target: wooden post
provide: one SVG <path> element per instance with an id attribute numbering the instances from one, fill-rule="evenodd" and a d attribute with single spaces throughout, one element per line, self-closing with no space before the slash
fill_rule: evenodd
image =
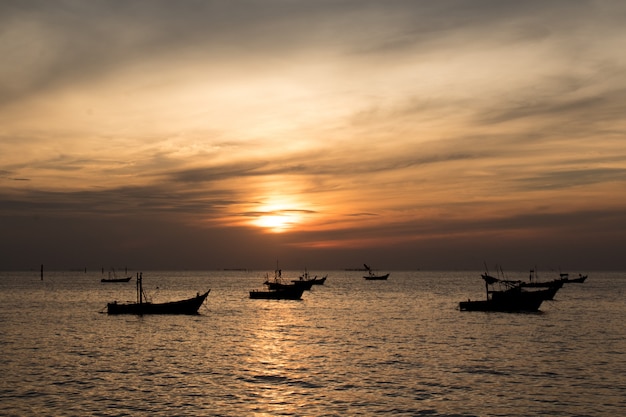
<path id="1" fill-rule="evenodd" d="M 45 265 L 41 264 L 40 275 L 40 279 L 43 280 L 44 274 L 44 266 Z"/>

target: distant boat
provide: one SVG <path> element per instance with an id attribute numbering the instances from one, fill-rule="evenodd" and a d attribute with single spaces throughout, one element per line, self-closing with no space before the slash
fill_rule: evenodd
<path id="1" fill-rule="evenodd" d="M 327 279 L 327 275 L 321 278 L 314 277 L 310 277 L 310 276 L 306 268 L 304 274 L 300 276 L 298 280 L 292 280 L 291 283 L 298 285 L 303 285 L 309 289 L 314 285 L 323 285 Z"/>
<path id="2" fill-rule="evenodd" d="M 103 278 L 102 277 L 101 282 L 106 283 L 125 282 L 129 282 L 132 278 L 132 276 L 128 276 L 130 277 L 120 278 Z"/>
<path id="3" fill-rule="evenodd" d="M 496 278 L 487 273 L 481 275 L 485 283 L 487 300 L 473 300 L 463 301 L 458 304 L 461 311 L 487 311 L 510 312 L 534 312 L 538 311 L 543 301 L 552 300 L 554 296 L 560 287 L 556 285 L 544 289 L 527 291 L 524 288 L 521 281 L 513 281 Z M 505 289 L 494 290 L 493 286 L 498 284 Z"/>
<path id="4" fill-rule="evenodd" d="M 390 273 L 380 275 L 373 272 L 373 270 L 366 264 L 364 264 L 365 269 L 368 271 L 368 275 L 363 276 L 364 279 L 369 280 L 387 280 L 390 274 Z"/>
<path id="5" fill-rule="evenodd" d="M 137 303 L 117 303 L 117 301 L 107 304 L 107 313 L 111 315 L 124 314 L 144 315 L 145 314 L 178 314 L 193 315 L 198 314 L 198 310 L 208 296 L 210 290 L 202 294 L 198 294 L 194 297 L 184 300 L 161 303 L 154 303 L 147 301 L 142 285 L 142 276 L 140 273 L 137 277 L 136 291 L 137 291 Z"/>
<path id="6" fill-rule="evenodd" d="M 560 288 L 563 284 L 568 283 L 583 283 L 587 279 L 587 275 L 583 275 L 579 274 L 578 278 L 569 278 L 569 273 L 560 273 L 559 278 L 549 281 L 541 282 L 537 281 L 536 276 L 536 271 L 531 269 L 529 278 L 529 282 L 523 282 L 522 285 L 524 287 L 540 287 L 547 288 L 556 286 Z"/>
<path id="7" fill-rule="evenodd" d="M 251 299 L 262 299 L 285 300 L 301 300 L 302 295 L 305 290 L 300 286 L 291 285 L 286 284 L 287 286 L 279 289 L 257 290 L 253 290 L 249 293 Z"/>
<path id="8" fill-rule="evenodd" d="M 293 283 L 297 283 L 302 281 L 309 282 L 313 285 L 324 285 L 325 282 L 327 278 L 327 275 L 324 276 L 318 279 L 316 275 L 314 278 L 302 278 L 299 280 L 292 280 Z"/>
<path id="9" fill-rule="evenodd" d="M 584 283 L 588 276 L 579 274 L 580 275 L 576 278 L 569 278 L 569 274 L 567 273 L 560 273 L 560 280 L 564 283 Z"/>
<path id="10" fill-rule="evenodd" d="M 301 287 L 305 290 L 310 290 L 313 284 L 313 283 L 307 280 L 293 280 L 291 284 L 286 283 L 282 278 L 282 270 L 276 269 L 274 272 L 274 278 L 272 279 L 269 278 L 268 274 L 266 274 L 263 284 L 269 288 L 267 289 L 274 290 L 289 289 L 295 286 Z"/>
<path id="11" fill-rule="evenodd" d="M 515 281 L 497 278 L 484 273 L 482 276 L 486 283 L 493 285 L 497 283 L 506 288 L 504 291 L 490 291 L 497 294 L 511 289 L 520 288 L 522 292 L 532 294 L 535 296 L 543 298 L 544 301 L 549 300 L 553 300 L 553 298 L 561 287 L 562 287 L 563 283 L 558 281 L 538 282 L 532 280 L 532 270 L 531 273 L 531 279 L 528 283 L 520 280 Z M 524 290 L 524 288 L 533 288 L 533 290 Z M 541 288 L 540 290 L 536 290 L 536 288 Z"/>
<path id="12" fill-rule="evenodd" d="M 547 281 L 542 282 L 537 280 L 537 274 L 535 268 L 530 270 L 529 278 L 528 282 L 520 282 L 520 286 L 523 288 L 544 288 L 553 289 L 553 297 L 558 290 L 563 286 L 564 282 L 562 279 Z M 546 298 L 550 300 L 553 298 Z"/>
<path id="13" fill-rule="evenodd" d="M 536 291 L 530 292 L 523 292 L 519 286 L 505 291 L 492 291 L 486 300 L 463 301 L 458 304 L 461 311 L 484 311 L 507 312 L 537 312 L 545 298 Z"/>
<path id="14" fill-rule="evenodd" d="M 112 269 L 113 276 L 111 276 L 111 272 L 109 272 L 108 277 L 109 278 L 102 278 L 101 281 L 103 283 L 110 283 L 129 282 L 132 278 L 132 276 L 125 277 L 121 278 L 118 278 L 116 274 L 115 269 Z"/>
<path id="15" fill-rule="evenodd" d="M 266 274 L 264 284 L 267 288 L 267 290 L 253 290 L 249 293 L 251 299 L 273 299 L 300 300 L 304 291 L 310 289 L 312 285 L 311 283 L 289 284 L 282 282 L 282 271 L 277 268 L 274 272 L 274 279 L 270 281 L 268 274 Z"/>

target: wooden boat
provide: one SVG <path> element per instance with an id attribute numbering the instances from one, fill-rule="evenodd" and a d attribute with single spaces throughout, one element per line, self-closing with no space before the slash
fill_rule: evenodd
<path id="1" fill-rule="evenodd" d="M 485 282 L 487 300 L 463 301 L 458 304 L 461 311 L 487 311 L 510 312 L 534 312 L 538 311 L 543 301 L 552 299 L 561 286 L 554 286 L 543 289 L 530 291 L 524 290 L 521 281 L 517 281 L 503 280 L 492 276 L 487 273 L 481 276 Z M 496 283 L 505 288 L 498 290 L 491 289 Z"/>
<path id="2" fill-rule="evenodd" d="M 108 278 L 102 278 L 101 281 L 103 283 L 110 283 L 129 282 L 132 278 L 132 276 L 122 277 L 124 278 L 118 278 L 116 274 L 115 269 L 112 269 L 113 276 L 111 276 L 111 271 L 109 271 L 108 276 Z"/>
<path id="3" fill-rule="evenodd" d="M 293 284 L 287 284 L 282 281 L 282 272 L 280 269 L 276 268 L 274 272 L 274 279 L 271 281 L 266 273 L 265 280 L 263 283 L 267 288 L 267 290 L 253 290 L 249 292 L 251 299 L 274 299 L 278 300 L 282 299 L 289 300 L 301 300 L 302 295 L 305 290 L 310 289 L 312 284 L 308 283 Z"/>
<path id="4" fill-rule="evenodd" d="M 289 289 L 295 286 L 301 287 L 305 290 L 310 290 L 313 284 L 310 282 L 302 280 L 293 280 L 291 284 L 284 282 L 282 278 L 282 270 L 276 269 L 274 272 L 274 278 L 270 279 L 268 274 L 265 275 L 265 281 L 262 283 L 270 290 L 274 290 Z"/>
<path id="5" fill-rule="evenodd" d="M 368 272 L 368 275 L 363 276 L 364 279 L 369 280 L 387 280 L 390 274 L 389 273 L 380 275 L 373 272 L 373 271 L 367 264 L 363 264 Z"/>
<path id="6" fill-rule="evenodd" d="M 300 286 L 285 284 L 286 286 L 282 288 L 278 289 L 258 290 L 253 290 L 249 293 L 251 299 L 262 299 L 285 300 L 301 300 L 302 295 L 305 290 Z"/>
<path id="7" fill-rule="evenodd" d="M 537 312 L 545 298 L 536 291 L 530 292 L 524 292 L 519 288 L 502 291 L 496 291 L 490 292 L 490 296 L 485 300 L 470 301 L 472 300 L 460 302 L 459 306 L 461 311 L 484 311 L 507 312 Z"/>
<path id="8" fill-rule="evenodd" d="M 536 273 L 534 270 L 530 270 L 529 282 L 523 282 L 521 285 L 524 287 L 540 287 L 547 288 L 556 287 L 560 288 L 563 284 L 570 283 L 583 283 L 587 279 L 587 275 L 583 275 L 579 274 L 578 278 L 569 278 L 569 273 L 560 273 L 559 278 L 550 281 L 540 282 L 536 280 Z"/>
<path id="9" fill-rule="evenodd" d="M 321 278 L 314 277 L 310 277 L 310 276 L 306 268 L 304 274 L 300 276 L 298 280 L 292 280 L 291 282 L 296 285 L 301 285 L 305 286 L 305 289 L 310 290 L 313 285 L 323 285 L 326 279 L 327 279 L 327 275 Z"/>
<path id="10" fill-rule="evenodd" d="M 132 276 L 128 276 L 130 277 L 120 278 L 103 278 L 102 277 L 101 282 L 106 283 L 128 282 L 132 279 Z"/>
<path id="11" fill-rule="evenodd" d="M 317 278 L 317 276 L 311 279 L 313 285 L 324 285 L 325 282 L 328 276 L 329 275 L 326 275 L 320 278 Z"/>
<path id="12" fill-rule="evenodd" d="M 587 278 L 587 275 L 583 275 L 579 274 L 580 275 L 576 278 L 569 278 L 569 274 L 567 273 L 561 273 L 560 276 L 560 280 L 564 283 L 584 283 Z"/>
<path id="13" fill-rule="evenodd" d="M 389 273 L 382 275 L 378 275 L 371 272 L 367 275 L 362 277 L 367 280 L 387 280 L 390 274 Z"/>
<path id="14" fill-rule="evenodd" d="M 535 269 L 530 270 L 529 278 L 528 282 L 521 282 L 520 285 L 524 288 L 557 288 L 557 290 L 563 286 L 564 282 L 562 279 L 547 281 L 542 282 L 537 280 L 537 274 Z"/>
<path id="15" fill-rule="evenodd" d="M 183 300 L 160 303 L 154 303 L 147 301 L 142 285 L 142 275 L 138 273 L 136 286 L 137 294 L 137 303 L 117 303 L 117 301 L 107 304 L 107 313 L 111 315 L 124 314 L 144 315 L 145 314 L 178 314 L 193 315 L 198 314 L 198 310 L 209 294 L 210 290 L 202 294 L 198 294 L 194 297 Z"/>

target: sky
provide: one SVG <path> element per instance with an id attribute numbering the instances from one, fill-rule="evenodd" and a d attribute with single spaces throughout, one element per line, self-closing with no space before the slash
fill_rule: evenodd
<path id="1" fill-rule="evenodd" d="M 359 268 L 364 262 L 378 269 L 481 269 L 486 264 L 521 270 L 626 270 L 626 3 L 622 1 L 386 0 L 60 1 L 0 0 L 0 269 L 128 267 L 138 269 L 272 269 L 278 260 L 283 268 L 305 269 Z"/>

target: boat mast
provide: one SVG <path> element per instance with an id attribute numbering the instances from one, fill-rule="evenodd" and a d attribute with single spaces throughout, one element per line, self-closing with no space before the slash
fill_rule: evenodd
<path id="1" fill-rule="evenodd" d="M 142 304 L 143 300 L 143 296 L 142 279 L 142 273 L 137 273 L 136 286 L 137 296 L 137 300 L 138 304 Z"/>

